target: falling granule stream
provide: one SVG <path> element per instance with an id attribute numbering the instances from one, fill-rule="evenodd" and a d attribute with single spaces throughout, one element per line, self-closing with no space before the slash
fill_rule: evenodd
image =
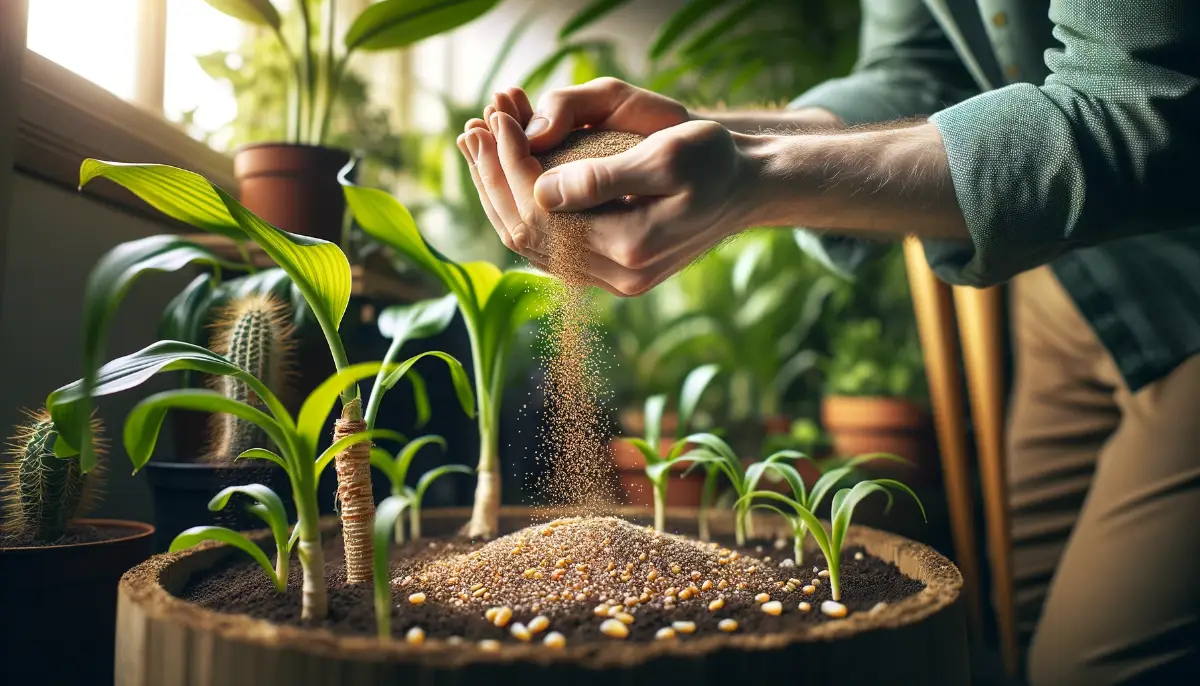
<path id="1" fill-rule="evenodd" d="M 558 279 L 550 294 L 555 306 L 543 335 L 548 338 L 543 363 L 545 372 L 544 393 L 547 416 L 541 428 L 539 459 L 546 461 L 546 470 L 535 485 L 550 503 L 579 505 L 592 514 L 602 514 L 608 505 L 616 501 L 616 477 L 609 450 L 603 350 L 591 320 L 594 291 L 588 278 L 587 263 L 590 252 L 588 238 L 593 212 L 552 214 L 549 229 L 548 271 Z M 539 158 L 545 170 L 573 160 L 616 154 L 635 146 L 643 137 L 626 133 L 581 131 L 571 135 L 562 146 Z"/>

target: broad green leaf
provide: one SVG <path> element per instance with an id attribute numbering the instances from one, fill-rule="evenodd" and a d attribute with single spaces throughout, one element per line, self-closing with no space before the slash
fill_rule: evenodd
<path id="1" fill-rule="evenodd" d="M 871 494 L 877 492 L 883 492 L 891 499 L 889 488 L 899 490 L 908 494 L 916 501 L 924 519 L 925 513 L 923 505 L 914 491 L 903 483 L 890 479 L 879 479 L 857 483 L 852 489 L 843 489 L 834 496 L 834 508 L 832 515 L 833 546 L 840 550 L 852 518 L 854 509 L 860 502 Z"/>
<path id="2" fill-rule="evenodd" d="M 734 484 L 735 488 L 739 488 L 743 482 L 743 476 L 740 471 L 740 465 L 738 471 L 734 470 L 728 460 L 706 449 L 692 450 L 681 455 L 671 462 L 688 463 L 693 464 L 684 473 L 685 477 L 698 466 L 703 466 L 710 475 L 714 469 L 723 474 Z"/>
<path id="3" fill-rule="evenodd" d="M 780 475 L 789 484 L 798 503 L 804 504 L 805 489 L 802 478 L 792 465 L 779 461 L 785 459 L 802 459 L 807 456 L 797 451 L 781 451 L 772 455 L 770 459 L 751 464 L 745 471 L 743 492 L 755 491 L 764 472 L 769 469 Z"/>
<path id="4" fill-rule="evenodd" d="M 392 496 L 383 500 L 376 508 L 372 532 L 373 562 L 373 584 L 374 602 L 378 635 L 383 639 L 391 636 L 391 612 L 392 608 L 388 550 L 394 535 L 397 519 L 408 506 L 408 500 L 401 496 Z"/>
<path id="5" fill-rule="evenodd" d="M 253 239 L 292 279 L 312 309 L 328 338 L 334 336 L 347 307 L 352 285 L 349 263 L 339 247 L 326 241 L 289 233 L 272 226 L 251 213 L 226 192 L 197 174 L 165 165 L 112 163 L 89 159 L 81 167 L 81 187 L 97 177 L 108 178 L 131 191 L 165 214 L 193 226 L 241 240 Z"/>
<path id="6" fill-rule="evenodd" d="M 499 374 L 506 359 L 513 336 L 524 324 L 547 315 L 555 306 L 550 294 L 555 285 L 551 277 L 531 270 L 513 269 L 502 273 L 489 291 L 485 301 L 480 301 L 481 313 L 479 323 L 482 353 L 486 356 L 482 364 L 493 379 Z M 482 288 L 476 284 L 473 291 L 481 292 Z M 481 275 L 487 274 L 479 269 Z"/>
<path id="7" fill-rule="evenodd" d="M 261 448 L 251 448 L 238 455 L 236 459 L 263 459 L 274 463 L 287 470 L 291 469 L 283 457 L 269 450 Z"/>
<path id="8" fill-rule="evenodd" d="M 207 274 L 201 274 L 194 279 L 177 295 L 168 303 L 159 322 L 158 334 L 161 339 L 177 340 L 199 344 L 209 306 L 216 290 L 213 277 Z"/>
<path id="9" fill-rule="evenodd" d="M 224 527 L 208 526 L 198 526 L 187 529 L 176 536 L 170 545 L 169 552 L 177 552 L 189 548 L 206 541 L 213 541 L 230 545 L 250 555 L 265 571 L 277 590 L 282 591 L 286 585 L 286 580 L 279 579 L 270 561 L 264 551 L 255 543 L 242 534 Z"/>
<path id="10" fill-rule="evenodd" d="M 432 483 L 437 479 L 448 474 L 455 473 L 470 475 L 474 473 L 473 469 L 464 465 L 456 464 L 438 466 L 437 467 L 423 474 L 419 479 L 414 491 L 414 499 L 418 507 L 421 503 L 425 493 Z"/>
<path id="11" fill-rule="evenodd" d="M 622 6 L 628 4 L 630 0 L 594 0 L 575 14 L 564 24 L 559 33 L 559 40 L 565 40 L 575 33 Z"/>
<path id="12" fill-rule="evenodd" d="M 878 460 L 909 464 L 904 458 L 890 453 L 869 453 L 852 458 L 845 462 L 842 466 L 822 474 L 812 488 L 809 507 L 816 510 L 823 499 L 836 485 L 855 470 L 858 466 Z"/>
<path id="13" fill-rule="evenodd" d="M 145 273 L 172 272 L 195 263 L 218 267 L 223 263 L 218 257 L 206 249 L 174 236 L 161 235 L 149 237 L 120 244 L 105 254 L 96 264 L 89 276 L 84 295 L 83 338 L 83 380 L 85 396 L 90 396 L 96 381 L 96 372 L 102 362 L 110 324 L 118 306 L 138 278 Z M 79 417 L 84 425 L 80 427 L 82 444 L 71 444 L 81 451 L 81 466 L 87 472 L 95 461 L 87 434 L 90 415 L 90 397 L 82 399 Z"/>
<path id="14" fill-rule="evenodd" d="M 714 363 L 698 367 L 692 370 L 685 378 L 680 392 L 677 437 L 682 437 L 705 391 L 711 382 L 720 371 L 720 367 Z"/>
<path id="15" fill-rule="evenodd" d="M 279 29 L 281 25 L 281 19 L 279 13 L 269 0 L 204 0 L 211 6 L 225 14 L 246 22 L 275 29 Z"/>
<path id="16" fill-rule="evenodd" d="M 282 500 L 273 490 L 261 484 L 227 486 L 209 501 L 208 506 L 209 511 L 219 511 L 225 508 L 234 494 L 239 493 L 251 498 L 262 507 L 252 509 L 270 528 L 278 549 L 286 557 L 288 553 L 287 543 L 288 537 L 287 513 Z"/>
<path id="17" fill-rule="evenodd" d="M 447 446 L 445 439 L 436 435 L 426 435 L 415 439 L 403 447 L 394 460 L 395 474 L 400 486 L 404 485 L 411 464 L 416 455 L 423 447 L 433 444 L 440 445 L 444 452 Z"/>
<path id="18" fill-rule="evenodd" d="M 409 358 L 389 368 L 388 372 L 382 382 L 383 389 L 390 389 L 401 379 L 418 360 L 427 357 L 435 357 L 443 360 L 449 369 L 453 386 L 461 406 L 466 414 L 471 417 L 475 416 L 474 398 L 470 379 L 460 362 L 455 358 L 446 353 L 439 351 L 428 351 Z"/>
<path id="19" fill-rule="evenodd" d="M 434 35 L 448 31 L 475 19 L 493 8 L 500 0 L 383 0 L 370 6 L 357 17 L 346 32 L 344 42 L 347 52 L 359 49 L 371 51 L 404 47 Z"/>
<path id="20" fill-rule="evenodd" d="M 264 430 L 276 445 L 288 445 L 288 435 L 276 421 L 261 411 L 247 404 L 233 400 L 216 391 L 205 389 L 182 389 L 162 392 L 151 396 L 138 403 L 128 415 L 124 428 L 124 445 L 136 472 L 151 458 L 167 412 L 171 409 L 183 409 L 216 413 L 227 413 L 252 423 Z"/>
<path id="21" fill-rule="evenodd" d="M 725 3 L 729 0 L 692 0 L 670 17 L 663 25 L 650 47 L 649 52 L 651 59 L 656 60 L 664 56 L 676 41 L 719 6 Z"/>
<path id="22" fill-rule="evenodd" d="M 455 268 L 461 273 L 463 279 L 469 286 L 475 302 L 480 309 L 482 309 L 500 280 L 502 275 L 501 270 L 492 263 L 483 261 L 475 261 L 467 263 L 455 264 Z"/>
<path id="23" fill-rule="evenodd" d="M 422 427 L 431 419 L 432 409 L 428 395 L 426 382 L 420 374 L 414 370 L 410 369 L 406 375 L 413 388 L 413 398 L 416 414 L 414 425 L 417 429 Z"/>
<path id="24" fill-rule="evenodd" d="M 334 406 L 344 389 L 362 380 L 377 374 L 384 365 L 379 362 L 367 362 L 349 366 L 335 373 L 313 390 L 305 400 L 298 415 L 297 431 L 302 443 L 301 447 L 303 454 L 315 454 L 327 421 Z M 389 371 L 393 366 L 388 366 Z"/>
<path id="25" fill-rule="evenodd" d="M 662 425 L 667 399 L 666 394 L 657 394 L 646 399 L 643 413 L 645 441 L 657 454 L 661 435 Z"/>
<path id="26" fill-rule="evenodd" d="M 402 443 L 407 440 L 403 435 L 396 431 L 385 429 L 373 429 L 344 436 L 333 443 L 325 449 L 317 459 L 315 465 L 315 475 L 319 479 L 325 467 L 335 459 L 337 455 L 350 447 L 359 443 L 368 442 L 380 439 L 390 440 Z"/>
<path id="27" fill-rule="evenodd" d="M 160 341 L 132 354 L 112 360 L 99 369 L 95 378 L 95 385 L 89 394 L 81 380 L 58 389 L 48 396 L 46 404 L 60 433 L 55 445 L 55 453 L 63 457 L 79 454 L 78 446 L 83 442 L 83 418 L 90 417 L 91 397 L 109 395 L 136 387 L 161 372 L 189 370 L 207 374 L 232 376 L 244 382 L 262 399 L 274 416 L 290 426 L 290 418 L 280 402 L 259 380 L 234 365 L 223 357 L 201 347 L 177 341 Z"/>
<path id="28" fill-rule="evenodd" d="M 378 318 L 378 325 L 381 335 L 394 341 L 398 339 L 402 342 L 430 337 L 441 333 L 447 329 L 458 309 L 457 300 L 453 293 L 439 298 L 426 300 L 406 305 L 388 307 L 381 312 Z"/>
<path id="29" fill-rule="evenodd" d="M 653 463 L 648 462 L 645 471 L 648 479 L 656 486 L 661 486 L 664 480 L 667 476 L 672 465 L 670 462 L 661 460 Z"/>

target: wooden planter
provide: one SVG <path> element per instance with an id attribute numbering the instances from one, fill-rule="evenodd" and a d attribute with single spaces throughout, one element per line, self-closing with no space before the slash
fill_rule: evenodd
<path id="1" fill-rule="evenodd" d="M 243 615 L 228 615 L 201 609 L 174 596 L 194 575 L 237 551 L 214 545 L 155 557 L 124 575 L 119 592 L 116 683 L 120 686 L 155 686 L 161 684 L 216 686 L 238 683 L 287 686 L 390 684 L 568 684 L 572 686 L 630 684 L 723 684 L 748 682 L 803 684 L 852 683 L 923 685 L 970 683 L 960 573 L 947 559 L 924 545 L 871 529 L 851 527 L 847 543 L 861 545 L 927 585 L 926 591 L 873 613 L 858 613 L 799 633 L 701 636 L 678 642 L 583 644 L 553 652 L 538 644 L 506 644 L 498 654 L 432 641 L 418 648 L 396 640 L 381 642 L 374 638 L 338 636 L 326 630 L 275 625 Z M 466 509 L 427 512 L 427 528 L 434 534 L 454 531 L 470 515 Z M 552 512 L 506 507 L 501 513 L 503 530 L 514 530 Z M 672 511 L 668 527 L 685 532 L 695 523 L 694 511 Z M 728 531 L 731 525 L 727 512 L 713 517 L 714 532 Z M 649 511 L 631 508 L 616 514 L 645 523 Z M 766 531 L 778 522 L 765 517 L 756 524 Z"/>

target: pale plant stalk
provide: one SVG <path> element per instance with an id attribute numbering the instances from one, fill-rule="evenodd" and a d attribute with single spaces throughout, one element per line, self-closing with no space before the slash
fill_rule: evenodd
<path id="1" fill-rule="evenodd" d="M 409 520 L 410 518 L 411 537 L 413 541 L 417 541 L 421 539 L 421 514 L 419 504 L 414 503 L 410 505 Z M 398 522 L 398 526 L 402 526 L 402 518 Z"/>
<path id="2" fill-rule="evenodd" d="M 399 545 L 402 545 L 406 543 L 406 533 L 403 518 L 398 518 L 394 528 L 394 542 Z"/>
<path id="3" fill-rule="evenodd" d="M 477 482 L 471 518 L 461 533 L 470 538 L 492 538 L 498 533 L 501 496 L 501 481 L 498 443 L 499 406 L 497 389 L 492 388 L 484 367 L 476 324 L 470 318 L 466 318 L 471 345 L 478 407 L 478 422 L 480 438 L 480 453 L 477 469 Z M 491 370 L 494 377 L 503 378 L 503 368 Z"/>
<path id="4" fill-rule="evenodd" d="M 661 480 L 653 483 L 654 515 L 654 527 L 657 532 L 664 532 L 665 528 L 666 501 L 667 485 L 665 475 Z"/>
<path id="5" fill-rule="evenodd" d="M 699 533 L 700 540 L 705 541 L 709 541 L 711 537 L 709 517 L 709 512 L 712 504 L 715 498 L 717 482 L 719 475 L 718 470 L 711 468 L 706 471 L 705 480 L 701 494 L 701 500 L 698 519 Z"/>
<path id="6" fill-rule="evenodd" d="M 323 549 L 321 542 L 319 512 L 315 484 L 310 488 L 302 488 L 294 491 L 297 507 L 297 515 L 300 532 L 298 543 L 298 555 L 303 571 L 302 594 L 302 620 L 317 620 L 325 618 L 328 613 L 328 597 L 326 587 Z"/>

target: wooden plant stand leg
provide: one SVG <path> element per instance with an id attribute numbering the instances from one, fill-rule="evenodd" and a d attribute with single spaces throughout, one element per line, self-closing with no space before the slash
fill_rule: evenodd
<path id="1" fill-rule="evenodd" d="M 1004 449 L 1004 431 L 1006 407 L 1003 361 L 1004 339 L 1002 286 L 983 289 L 955 287 L 953 291 L 959 322 L 968 388 L 970 394 L 979 460 L 989 554 L 1002 655 L 1009 675 L 1015 677 L 1019 668 L 1019 656 L 1015 629 L 1011 542 Z"/>
<path id="2" fill-rule="evenodd" d="M 963 576 L 970 630 L 977 641 L 982 639 L 982 607 L 980 594 L 979 557 L 975 537 L 974 512 L 966 430 L 966 418 L 958 344 L 950 287 L 936 277 L 928 265 L 922 245 L 916 238 L 907 238 L 904 243 L 907 272 L 925 364 L 937 442 L 942 468 L 956 561 Z"/>

